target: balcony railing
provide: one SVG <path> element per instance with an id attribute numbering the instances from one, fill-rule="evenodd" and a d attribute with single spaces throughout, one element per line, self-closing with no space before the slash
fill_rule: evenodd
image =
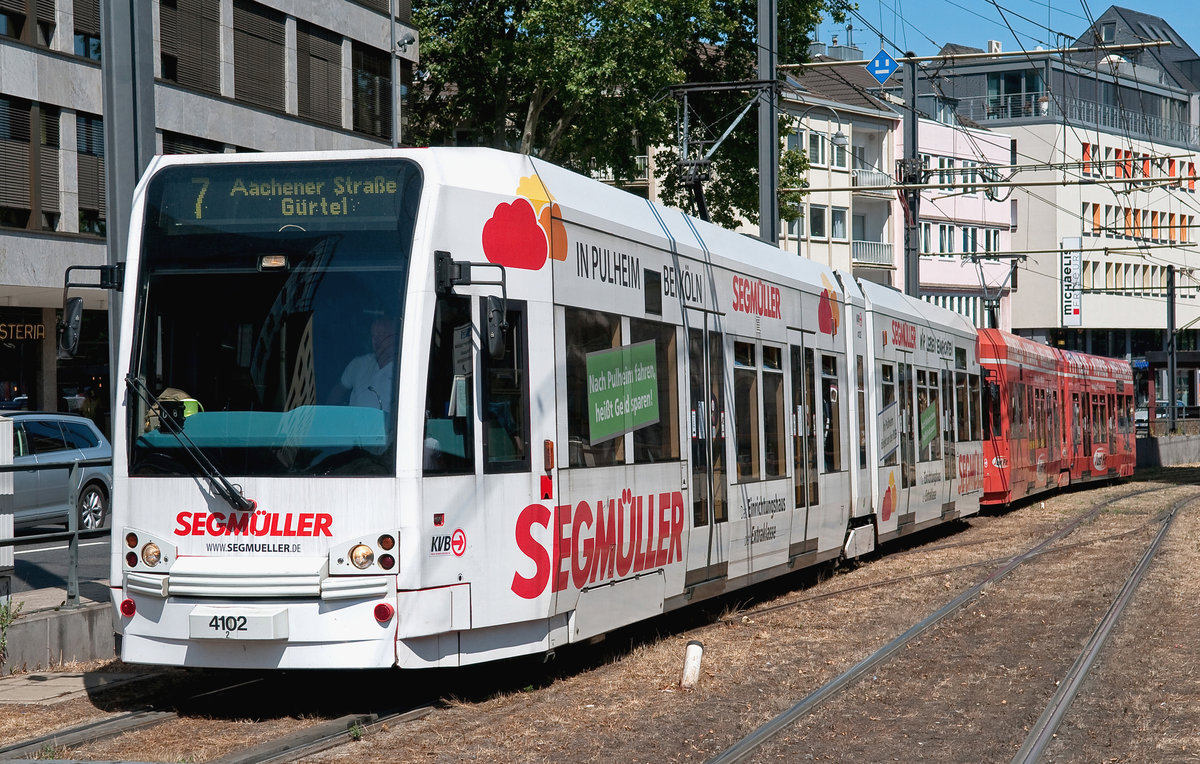
<path id="1" fill-rule="evenodd" d="M 633 178 L 627 182 L 637 184 L 643 184 L 648 182 L 649 168 L 648 155 L 635 156 L 635 161 L 637 169 Z M 613 183 L 616 179 L 612 168 L 601 168 L 593 167 L 590 173 L 592 178 L 598 180 L 609 183 Z"/>
<path id="2" fill-rule="evenodd" d="M 883 187 L 894 185 L 894 180 L 887 173 L 871 169 L 854 169 L 851 174 L 853 186 L 861 188 L 866 191 L 872 190 L 872 187 Z M 883 188 L 877 188 L 880 193 L 892 194 L 892 192 Z"/>
<path id="3" fill-rule="evenodd" d="M 873 241 L 852 240 L 852 261 L 856 263 L 879 265 L 893 265 L 893 245 L 889 243 Z"/>
<path id="4" fill-rule="evenodd" d="M 961 115 L 981 123 L 990 120 L 1065 121 L 1076 127 L 1094 127 L 1129 134 L 1133 137 L 1192 147 L 1200 146 L 1200 126 L 1193 125 L 1083 99 L 1049 95 L 1042 92 L 1007 96 L 983 96 L 959 99 L 957 112 Z"/>

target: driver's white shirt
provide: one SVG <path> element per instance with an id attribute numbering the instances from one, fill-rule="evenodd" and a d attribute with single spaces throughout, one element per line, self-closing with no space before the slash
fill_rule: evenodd
<path id="1" fill-rule="evenodd" d="M 353 359 L 349 362 L 340 380 L 341 385 L 350 391 L 348 405 L 375 408 L 390 412 L 392 405 L 391 395 L 394 366 L 394 361 L 379 368 L 374 353 L 369 353 Z"/>

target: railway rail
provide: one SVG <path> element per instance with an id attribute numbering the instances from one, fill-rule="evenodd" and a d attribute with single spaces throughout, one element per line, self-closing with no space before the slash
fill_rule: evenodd
<path id="1" fill-rule="evenodd" d="M 709 760 L 710 764 L 729 764 L 746 760 L 795 722 L 853 686 L 869 672 L 887 661 L 933 627 L 978 598 L 982 592 L 1027 562 L 1052 550 L 1056 544 L 1115 504 L 1160 489 L 1152 488 L 1110 498 L 1075 518 L 1035 545 L 1003 561 L 1003 565 L 983 579 L 852 667 L 776 716 Z M 1179 500 L 1156 518 L 1160 525 L 1159 531 L 1063 680 L 1059 681 L 1059 688 L 1024 742 L 1014 762 L 1035 762 L 1052 737 L 1066 710 L 1149 565 L 1179 510 L 1190 503 L 1200 501 L 1200 492 Z M 898 582 L 906 577 L 877 583 L 872 586 Z M 849 591 L 843 590 L 820 596 L 834 596 Z M 772 610 L 800 603 L 787 603 Z"/>

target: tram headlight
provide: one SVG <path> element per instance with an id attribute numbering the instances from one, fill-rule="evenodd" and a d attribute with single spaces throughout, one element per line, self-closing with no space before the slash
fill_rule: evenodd
<path id="1" fill-rule="evenodd" d="M 151 542 L 142 547 L 141 556 L 142 561 L 149 567 L 156 567 L 161 560 L 161 551 L 157 544 Z"/>
<path id="2" fill-rule="evenodd" d="M 374 552 L 370 547 L 364 544 L 358 544 L 351 549 L 350 554 L 350 559 L 353 565 L 360 570 L 368 568 L 374 561 Z"/>

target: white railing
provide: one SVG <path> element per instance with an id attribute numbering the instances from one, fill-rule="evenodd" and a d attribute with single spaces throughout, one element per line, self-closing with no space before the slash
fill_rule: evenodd
<path id="1" fill-rule="evenodd" d="M 634 158 L 637 169 L 634 176 L 629 182 L 634 183 L 646 183 L 649 179 L 649 159 L 647 155 L 641 155 Z M 612 168 L 608 167 L 603 168 L 593 167 L 590 171 L 590 175 L 594 179 L 609 183 L 616 182 L 615 174 Z"/>
<path id="2" fill-rule="evenodd" d="M 886 173 L 881 171 L 870 169 L 856 169 L 851 172 L 853 186 L 869 190 L 873 187 L 883 187 L 894 185 L 894 181 L 892 177 Z M 891 193 L 891 191 L 883 188 L 878 189 L 883 193 Z"/>
<path id="3" fill-rule="evenodd" d="M 882 242 L 854 240 L 852 244 L 852 262 L 859 263 L 881 265 L 890 265 L 894 264 L 893 255 L 893 244 Z"/>
<path id="4" fill-rule="evenodd" d="M 1076 127 L 1096 127 L 1177 145 L 1200 146 L 1200 127 L 1183 122 L 1165 119 L 1158 116 L 1083 99 L 1039 93 L 1030 93 L 1010 96 L 982 96 L 959 99 L 957 113 L 978 122 L 993 120 L 1064 120 Z"/>

